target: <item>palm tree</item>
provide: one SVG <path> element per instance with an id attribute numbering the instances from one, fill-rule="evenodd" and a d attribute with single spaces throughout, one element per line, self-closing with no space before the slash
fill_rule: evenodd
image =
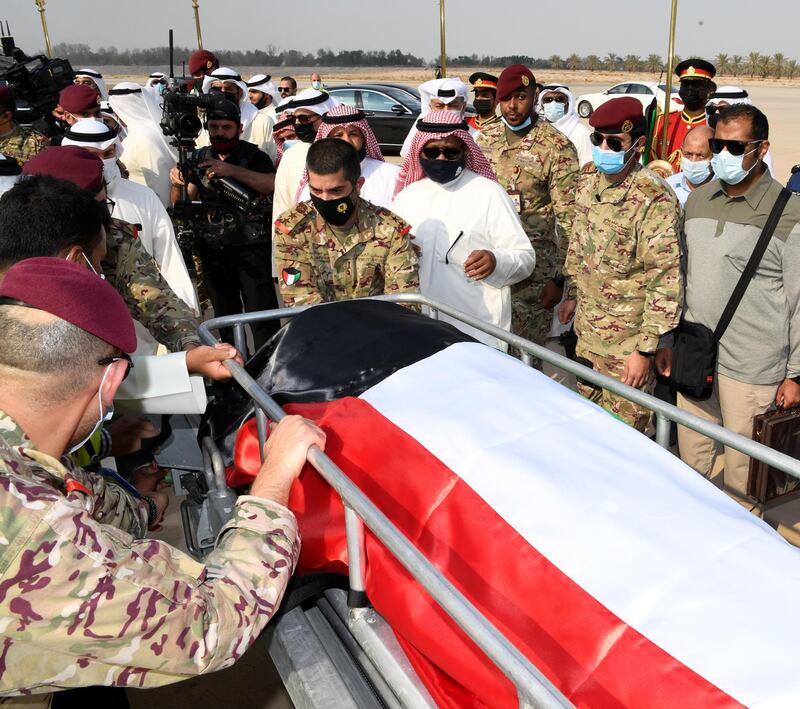
<path id="1" fill-rule="evenodd" d="M 645 61 L 646 70 L 651 73 L 655 73 L 661 70 L 663 66 L 662 61 L 660 56 L 656 54 L 649 54 Z"/>
<path id="2" fill-rule="evenodd" d="M 610 71 L 614 71 L 618 69 L 618 63 L 620 60 L 616 54 L 612 53 L 608 53 L 605 58 L 604 63 L 605 69 Z"/>
<path id="3" fill-rule="evenodd" d="M 743 61 L 743 57 L 740 55 L 733 55 L 730 61 L 730 68 L 732 72 L 734 77 L 737 77 L 741 69 Z"/>
<path id="4" fill-rule="evenodd" d="M 597 71 L 602 68 L 602 61 L 598 55 L 592 55 L 587 56 L 584 61 L 584 68 L 589 71 L 593 72 Z"/>
<path id="5" fill-rule="evenodd" d="M 548 61 L 551 68 L 555 69 L 559 69 L 563 67 L 563 62 L 562 58 L 558 55 L 552 55 Z"/>
<path id="6" fill-rule="evenodd" d="M 574 70 L 581 68 L 582 64 L 582 60 L 580 56 L 574 53 L 566 57 L 565 63 L 567 69 Z"/>
<path id="7" fill-rule="evenodd" d="M 635 72 L 640 70 L 641 64 L 641 59 L 636 55 L 626 55 L 623 61 L 623 65 L 626 71 L 631 72 Z"/>
<path id="8" fill-rule="evenodd" d="M 786 62 L 785 67 L 786 74 L 789 79 L 794 78 L 800 68 L 797 61 L 793 59 Z"/>
<path id="9" fill-rule="evenodd" d="M 761 64 L 761 57 L 760 53 L 756 52 L 752 52 L 748 54 L 747 65 L 747 70 L 749 73 L 751 78 L 755 77 L 755 74 L 759 71 Z"/>
<path id="10" fill-rule="evenodd" d="M 715 58 L 714 63 L 718 74 L 724 74 L 728 72 L 729 66 L 729 59 L 728 55 L 723 53 L 719 53 Z"/>
<path id="11" fill-rule="evenodd" d="M 776 78 L 781 78 L 784 71 L 786 59 L 782 53 L 775 53 L 772 58 L 772 69 L 774 74 Z"/>

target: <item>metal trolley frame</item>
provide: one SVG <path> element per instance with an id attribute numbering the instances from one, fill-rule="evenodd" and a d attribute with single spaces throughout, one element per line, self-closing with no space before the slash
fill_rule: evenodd
<path id="1" fill-rule="evenodd" d="M 295 608 L 270 627 L 267 634 L 269 651 L 296 707 L 432 707 L 436 705 L 407 660 L 389 626 L 374 610 L 357 602 L 365 596 L 364 524 L 368 528 L 518 689 L 519 707 L 571 707 L 569 700 L 449 582 L 316 445 L 309 450 L 308 461 L 342 498 L 345 511 L 350 594 L 328 589 L 311 609 Z M 657 443 L 668 448 L 670 421 L 677 422 L 800 479 L 800 462 L 572 361 L 556 353 L 419 294 L 399 294 L 376 298 L 384 301 L 422 306 L 430 317 L 438 318 L 440 313 L 478 329 L 518 349 L 527 365 L 534 357 L 620 395 L 655 412 Z M 183 520 L 191 552 L 200 555 L 209 548 L 235 503 L 235 494 L 225 484 L 222 456 L 209 438 L 203 441 L 205 483 L 209 491 L 201 508 L 182 505 Z M 204 344 L 215 345 L 214 329 L 232 327 L 237 348 L 245 352 L 245 325 L 258 321 L 290 318 L 321 304 L 215 318 L 201 325 L 199 333 Z M 263 450 L 268 420 L 279 421 L 286 413 L 238 363 L 226 362 L 235 380 L 253 400 L 260 443 Z"/>

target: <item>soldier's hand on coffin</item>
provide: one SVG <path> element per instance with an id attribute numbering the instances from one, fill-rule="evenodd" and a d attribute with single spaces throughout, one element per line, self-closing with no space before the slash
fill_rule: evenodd
<path id="1" fill-rule="evenodd" d="M 655 366 L 658 374 L 664 377 L 668 377 L 671 375 L 672 353 L 672 348 L 664 348 L 657 351 L 655 357 Z"/>
<path id="2" fill-rule="evenodd" d="M 205 346 L 196 346 L 187 348 L 186 364 L 190 373 L 206 377 L 216 381 L 231 379 L 231 374 L 223 363 L 228 360 L 235 360 L 239 365 L 243 364 L 243 359 L 240 353 L 232 345 L 225 343 L 219 343 L 213 347 Z"/>
<path id="3" fill-rule="evenodd" d="M 560 323 L 564 324 L 568 323 L 575 313 L 577 300 L 573 299 L 563 301 L 558 307 L 557 313 Z"/>
<path id="4" fill-rule="evenodd" d="M 800 405 L 800 384 L 798 384 L 792 379 L 786 378 L 781 384 L 776 392 L 775 401 L 777 407 L 784 410 L 794 408 Z"/>
<path id="5" fill-rule="evenodd" d="M 621 382 L 635 388 L 640 388 L 647 382 L 652 362 L 651 358 L 642 355 L 638 352 L 633 352 L 626 361 Z"/>
<path id="6" fill-rule="evenodd" d="M 287 416 L 271 429 L 264 450 L 264 462 L 251 487 L 250 494 L 274 501 L 286 506 L 292 482 L 298 477 L 306 462 L 307 453 L 310 446 L 315 445 L 324 450 L 327 435 L 313 422 L 297 415 Z"/>
<path id="7" fill-rule="evenodd" d="M 557 285 L 555 279 L 550 279 L 545 284 L 539 296 L 539 303 L 545 308 L 549 309 L 558 305 L 563 294 L 563 286 Z"/>
<path id="8" fill-rule="evenodd" d="M 111 436 L 111 443 L 110 456 L 124 456 L 140 450 L 142 446 L 142 439 L 157 436 L 159 431 L 148 419 L 131 416 L 123 416 L 107 424 L 106 429 Z"/>
<path id="9" fill-rule="evenodd" d="M 496 260 L 493 253 L 488 250 L 477 250 L 471 252 L 464 263 L 464 271 L 467 276 L 475 280 L 482 280 L 492 274 L 496 266 Z"/>

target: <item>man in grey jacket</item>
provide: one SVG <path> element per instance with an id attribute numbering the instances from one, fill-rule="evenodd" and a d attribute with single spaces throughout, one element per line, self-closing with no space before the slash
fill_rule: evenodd
<path id="1" fill-rule="evenodd" d="M 703 402 L 678 393 L 678 406 L 748 437 L 752 435 L 753 417 L 766 411 L 773 402 L 782 409 L 800 405 L 800 199 L 794 195 L 787 205 L 759 267 L 719 344 L 717 376 L 712 396 Z M 712 168 L 717 178 L 692 192 L 686 203 L 684 230 L 687 266 L 685 305 L 685 318 L 714 329 L 756 244 L 781 188 L 762 161 L 769 148 L 767 117 L 751 105 L 734 105 L 721 110 L 714 138 L 709 140 L 713 155 Z M 719 444 L 687 428 L 678 427 L 681 459 L 706 477 L 717 477 L 722 470 L 725 490 L 744 503 L 750 457 L 725 446 L 724 454 Z M 670 352 L 661 352 L 656 363 L 661 374 L 670 374 Z"/>

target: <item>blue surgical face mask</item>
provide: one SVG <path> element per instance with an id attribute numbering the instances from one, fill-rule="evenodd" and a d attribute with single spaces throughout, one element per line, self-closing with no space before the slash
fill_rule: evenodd
<path id="1" fill-rule="evenodd" d="M 513 126 L 508 123 L 504 117 L 501 117 L 501 119 L 506 126 L 511 130 L 515 132 L 521 131 L 529 127 L 532 123 L 532 117 L 528 115 L 528 118 L 521 124 L 517 126 Z"/>
<path id="2" fill-rule="evenodd" d="M 706 181 L 710 175 L 710 170 L 711 160 L 691 161 L 684 157 L 681 162 L 681 169 L 688 182 L 694 185 L 699 185 Z"/>
<path id="3" fill-rule="evenodd" d="M 161 95 L 164 94 L 167 88 L 165 84 L 161 83 L 158 83 L 155 85 L 157 93 Z"/>
<path id="4" fill-rule="evenodd" d="M 740 156 L 734 156 L 726 149 L 719 153 L 712 156 L 710 163 L 716 177 L 727 184 L 734 185 L 742 182 L 758 163 L 760 161 L 756 161 L 750 169 L 746 170 L 742 167 L 744 157 L 758 150 L 758 147 Z"/>
<path id="5" fill-rule="evenodd" d="M 311 83 L 311 87 L 315 90 L 319 91 L 320 90 L 322 85 L 321 81 L 312 81 Z"/>
<path id="6" fill-rule="evenodd" d="M 90 432 L 81 440 L 68 449 L 68 453 L 73 453 L 83 447 L 102 426 L 106 422 L 110 421 L 114 413 L 113 403 L 105 413 L 102 398 L 102 391 L 104 383 L 113 364 L 112 362 L 107 368 L 102 378 L 98 392 L 99 412 L 99 418 Z"/>
<path id="7" fill-rule="evenodd" d="M 609 150 L 604 150 L 597 146 L 592 146 L 592 159 L 598 171 L 604 174 L 616 174 L 620 172 L 624 169 L 626 162 L 625 158 L 626 152 L 622 151 L 617 152 Z"/>
<path id="8" fill-rule="evenodd" d="M 553 123 L 563 118 L 566 112 L 566 106 L 563 104 L 556 101 L 552 101 L 543 105 L 543 112 L 547 121 Z"/>

